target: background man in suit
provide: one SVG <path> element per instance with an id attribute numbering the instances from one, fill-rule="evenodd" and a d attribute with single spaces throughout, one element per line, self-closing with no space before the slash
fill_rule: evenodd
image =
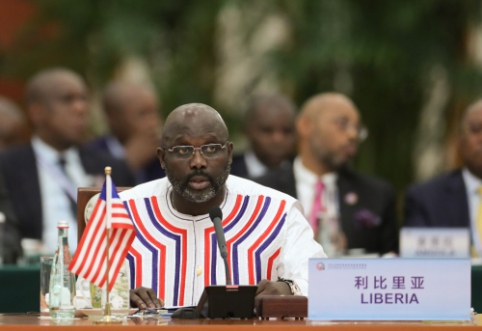
<path id="1" fill-rule="evenodd" d="M 482 169 L 482 100 L 479 100 L 468 107 L 462 118 L 458 139 L 458 148 L 464 167 L 436 177 L 424 183 L 413 185 L 407 191 L 405 203 L 405 217 L 404 226 L 439 227 L 471 227 L 472 239 L 479 256 L 482 256 L 482 249 L 480 236 L 482 228 L 482 211 L 479 207 L 481 203 Z"/>
<path id="2" fill-rule="evenodd" d="M 50 253 L 54 251 L 56 246 L 57 230 L 56 225 L 59 220 L 68 220 L 70 224 L 69 235 L 69 243 L 74 251 L 77 241 L 76 208 L 76 195 L 78 186 L 90 186 L 103 183 L 104 166 L 112 166 L 114 182 L 120 186 L 134 186 L 133 175 L 124 163 L 102 154 L 84 150 L 77 147 L 83 143 L 88 126 L 88 94 L 86 85 L 81 77 L 68 69 L 52 69 L 41 72 L 32 78 L 27 87 L 26 94 L 26 106 L 34 131 L 30 144 L 4 151 L 0 156 L 1 171 L 11 198 L 14 211 L 18 219 L 20 232 L 22 237 L 42 240 L 45 246 L 45 251 Z"/>
<path id="3" fill-rule="evenodd" d="M 249 148 L 244 154 L 233 156 L 233 162 L 231 166 L 231 174 L 246 178 L 253 178 L 263 175 L 268 171 L 277 167 L 284 162 L 288 162 L 294 154 L 295 140 L 295 120 L 296 114 L 295 105 L 285 97 L 281 95 L 265 95 L 255 97 L 252 99 L 245 115 L 244 132 L 249 144 Z"/>
<path id="4" fill-rule="evenodd" d="M 366 135 L 366 130 L 361 126 L 359 113 L 353 102 L 343 95 L 334 93 L 323 93 L 310 98 L 303 107 L 297 122 L 297 128 L 299 143 L 299 154 L 292 165 L 285 166 L 258 179 L 259 183 L 279 190 L 299 199 L 304 208 L 307 217 L 315 233 L 315 239 L 321 242 L 328 256 L 340 254 L 346 249 L 363 249 L 367 252 L 375 252 L 381 254 L 398 251 L 398 231 L 395 210 L 394 195 L 389 185 L 381 180 L 363 175 L 348 168 L 349 163 L 356 155 L 358 144 Z"/>
<path id="5" fill-rule="evenodd" d="M 118 159 L 125 160 L 135 175 L 137 184 L 160 178 L 165 176 L 164 170 L 160 166 L 155 152 L 159 144 L 161 122 L 158 111 L 159 107 L 157 98 L 153 90 L 146 86 L 118 81 L 110 84 L 106 89 L 103 100 L 104 109 L 110 130 L 110 134 L 102 137 L 88 144 L 89 149 L 108 153 Z"/>

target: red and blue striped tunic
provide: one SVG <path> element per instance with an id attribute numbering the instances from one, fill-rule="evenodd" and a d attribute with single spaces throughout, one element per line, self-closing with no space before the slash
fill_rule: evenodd
<path id="1" fill-rule="evenodd" d="M 213 224 L 208 215 L 193 216 L 179 213 L 173 208 L 170 197 L 173 188 L 165 178 L 137 186 L 121 193 L 136 228 L 136 237 L 127 257 L 130 269 L 131 288 L 143 286 L 152 288 L 165 302 L 166 307 L 187 306 L 196 305 L 205 286 L 210 285 L 225 284 L 225 271 L 223 262 L 219 252 Z M 279 277 L 296 280 L 305 295 L 307 291 L 308 257 L 325 257 L 322 247 L 313 240 L 313 233 L 308 223 L 302 214 L 300 205 L 296 200 L 282 193 L 234 176 L 229 176 L 226 185 L 226 195 L 221 207 L 224 216 L 222 221 L 226 238 L 231 276 L 233 284 L 252 285 L 256 284 L 262 279 L 275 280 Z"/>

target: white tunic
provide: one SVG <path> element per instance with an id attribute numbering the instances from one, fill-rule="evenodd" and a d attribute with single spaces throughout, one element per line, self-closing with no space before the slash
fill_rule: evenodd
<path id="1" fill-rule="evenodd" d="M 120 194 L 126 205 L 136 228 L 137 234 L 127 257 L 130 268 L 132 288 L 143 286 L 152 288 L 165 302 L 165 307 L 186 306 L 196 305 L 206 285 L 225 285 L 225 268 L 218 249 L 213 225 L 208 214 L 193 216 L 180 213 L 172 207 L 170 196 L 173 188 L 166 178 L 139 185 Z M 287 195 L 245 179 L 230 175 L 226 183 L 226 196 L 220 207 L 223 213 L 223 225 L 227 242 L 228 258 L 233 284 L 244 285 L 254 285 L 263 279 L 276 281 L 279 277 L 294 280 L 306 296 L 308 291 L 308 259 L 312 257 L 326 257 L 321 246 L 313 240 L 313 233 L 307 221 L 303 216 L 299 202 Z"/>

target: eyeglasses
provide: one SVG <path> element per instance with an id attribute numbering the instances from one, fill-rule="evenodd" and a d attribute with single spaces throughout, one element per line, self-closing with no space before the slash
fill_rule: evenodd
<path id="1" fill-rule="evenodd" d="M 227 142 L 223 144 L 208 144 L 197 147 L 191 146 L 189 145 L 175 146 L 166 150 L 171 153 L 175 158 L 182 159 L 187 159 L 191 158 L 194 154 L 196 150 L 199 150 L 202 156 L 206 158 L 214 158 L 219 156 L 226 147 L 229 141 L 225 141 Z"/>
<path id="2" fill-rule="evenodd" d="M 333 119 L 334 123 L 338 126 L 339 129 L 345 132 L 346 132 L 351 129 L 355 130 L 357 134 L 358 141 L 361 142 L 365 140 L 368 136 L 368 130 L 364 125 L 360 124 L 356 125 L 350 122 L 348 118 L 342 117 L 338 117 Z"/>

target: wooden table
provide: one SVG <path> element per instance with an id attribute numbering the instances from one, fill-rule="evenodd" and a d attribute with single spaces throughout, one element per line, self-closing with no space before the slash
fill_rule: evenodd
<path id="1" fill-rule="evenodd" d="M 286 330 L 301 331 L 305 330 L 312 331 L 316 330 L 331 331 L 353 331 L 386 330 L 433 331 L 437 330 L 444 331 L 478 329 L 482 330 L 482 315 L 476 316 L 473 322 L 422 322 L 418 321 L 412 322 L 372 322 L 368 321 L 350 322 L 322 322 L 290 319 L 282 320 L 261 320 L 257 319 L 247 320 L 179 320 L 148 318 L 149 319 L 131 318 L 123 325 L 96 325 L 88 319 L 76 319 L 68 323 L 60 325 L 49 319 L 44 319 L 37 316 L 22 314 L 0 314 L 0 330 L 25 331 L 41 331 L 66 329 L 70 331 L 90 331 L 94 328 L 104 331 L 124 330 L 129 331 L 159 330 L 160 327 L 165 331 L 171 330 L 176 331 L 211 330 L 246 331 L 282 331 Z"/>

